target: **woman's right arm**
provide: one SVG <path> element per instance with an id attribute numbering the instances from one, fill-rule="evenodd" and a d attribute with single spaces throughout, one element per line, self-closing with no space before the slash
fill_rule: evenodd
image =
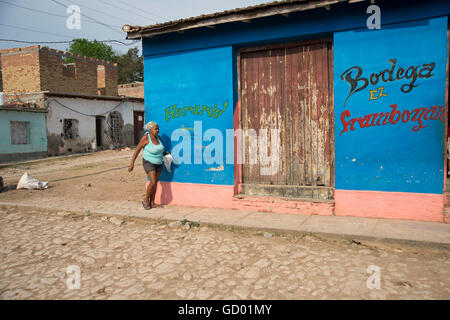
<path id="1" fill-rule="evenodd" d="M 135 161 L 141 150 L 142 149 L 144 148 L 147 143 L 148 145 L 148 136 L 146 135 L 144 135 L 141 139 L 137 147 L 136 148 L 132 158 L 131 163 L 128 169 L 129 173 L 130 172 L 134 169 L 134 165 Z"/>

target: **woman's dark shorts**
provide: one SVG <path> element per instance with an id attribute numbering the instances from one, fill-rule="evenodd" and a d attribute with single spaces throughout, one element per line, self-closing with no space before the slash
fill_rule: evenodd
<path id="1" fill-rule="evenodd" d="M 152 171 L 161 172 L 162 170 L 162 164 L 159 165 L 151 163 L 148 161 L 144 159 L 143 160 L 143 165 L 144 169 L 147 174 Z"/>

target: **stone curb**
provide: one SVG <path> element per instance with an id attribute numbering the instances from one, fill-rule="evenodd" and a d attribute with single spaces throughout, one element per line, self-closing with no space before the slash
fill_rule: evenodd
<path id="1" fill-rule="evenodd" d="M 306 235 L 327 238 L 331 240 L 352 240 L 356 242 L 379 242 L 391 244 L 398 244 L 417 247 L 428 247 L 447 250 L 450 250 L 450 238 L 448 242 L 401 238 L 395 235 L 391 236 L 387 235 L 383 236 L 367 235 L 339 232 L 330 232 L 317 230 L 313 231 L 300 228 L 289 228 L 256 226 L 240 224 L 239 222 L 219 223 L 208 221 L 202 221 L 193 219 L 189 219 L 189 216 L 202 210 L 208 211 L 208 208 L 203 208 L 185 207 L 191 209 L 191 212 L 179 218 L 176 218 L 172 215 L 169 217 L 133 214 L 126 214 L 118 212 L 105 212 L 93 210 L 89 210 L 90 214 L 103 217 L 119 217 L 132 220 L 143 221 L 148 220 L 158 222 L 170 222 L 187 220 L 187 221 L 200 224 L 200 226 L 205 226 L 227 228 L 231 228 L 239 230 L 250 230 L 273 233 L 297 235 Z M 6 205 L 19 208 L 38 209 L 47 210 L 53 212 L 63 211 L 82 216 L 86 216 L 87 210 L 70 210 L 47 206 L 19 204 L 12 202 L 0 202 L 0 205 Z M 253 212 L 244 213 L 244 217 L 239 220 L 240 221 L 251 215 Z M 309 219 L 312 216 L 306 216 L 305 221 Z M 174 208 L 177 206 L 165 206 L 170 208 Z M 214 211 L 219 209 L 210 209 Z M 450 224 L 448 229 L 450 230 Z"/>

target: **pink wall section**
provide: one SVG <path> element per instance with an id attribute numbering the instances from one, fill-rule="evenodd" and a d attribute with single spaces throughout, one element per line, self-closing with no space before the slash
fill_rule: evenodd
<path id="1" fill-rule="evenodd" d="M 335 190 L 335 203 L 321 203 L 289 201 L 272 197 L 234 197 L 234 186 L 169 182 L 159 182 L 155 199 L 157 204 L 163 204 L 244 210 L 270 212 L 298 214 L 328 215 L 399 219 L 443 222 L 444 196 L 439 194 L 427 194 L 369 191 Z"/>
<path id="2" fill-rule="evenodd" d="M 441 194 L 427 194 L 411 193 L 389 192 L 367 191 L 335 190 L 335 216 L 354 216 L 380 218 L 403 219 L 431 221 L 443 222 L 443 216 L 444 196 Z"/>
<path id="3" fill-rule="evenodd" d="M 156 204 L 165 204 L 191 206 L 195 206 L 217 208 L 223 208 L 232 209 L 233 205 L 232 201 L 234 193 L 234 186 L 186 183 L 168 182 L 162 182 L 158 182 L 158 183 L 155 199 Z"/>
<path id="4" fill-rule="evenodd" d="M 258 197 L 254 196 L 246 197 L 234 197 L 235 187 L 231 186 L 204 184 L 181 183 L 173 182 L 159 182 L 155 198 L 156 204 L 165 204 L 185 206 L 192 206 L 231 209 L 251 211 L 268 212 L 315 215 L 333 215 L 333 203 L 320 203 L 286 200 L 274 197 Z"/>

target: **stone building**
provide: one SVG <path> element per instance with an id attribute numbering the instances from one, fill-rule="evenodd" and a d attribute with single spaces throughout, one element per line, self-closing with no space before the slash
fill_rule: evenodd
<path id="1" fill-rule="evenodd" d="M 16 93 L 22 93 L 46 91 L 55 92 L 64 92 L 97 95 L 117 96 L 117 64 L 106 61 L 73 54 L 37 45 L 35 46 L 0 50 L 3 78 L 3 91 L 5 94 Z"/>
<path id="2" fill-rule="evenodd" d="M 118 86 L 118 94 L 121 96 L 135 97 L 140 98 L 144 98 L 144 83 L 142 82 L 136 82 L 134 83 L 122 84 Z"/>
<path id="3" fill-rule="evenodd" d="M 87 152 L 105 148 L 114 148 L 122 146 L 133 146 L 140 140 L 144 123 L 144 98 L 118 96 L 117 73 L 117 64 L 105 61 L 38 46 L 0 50 L 0 61 L 2 69 L 2 77 L 4 105 L 2 111 L 3 131 L 10 137 L 4 141 L 0 150 L 0 161 L 13 161 L 78 152 Z M 40 138 L 39 151 L 32 143 L 36 137 L 27 136 L 37 132 L 44 136 Z M 35 130 L 37 125 L 45 130 Z M 15 145 L 16 140 L 21 142 L 20 146 Z M 38 109 L 45 112 L 39 114 Z M 45 120 L 43 127 L 41 118 Z M 47 152 L 42 151 L 43 145 Z M 28 120 L 33 115 L 33 121 Z"/>
<path id="4" fill-rule="evenodd" d="M 124 25 L 129 40 L 141 40 L 144 57 L 146 116 L 162 124 L 159 135 L 173 145 L 169 149 L 178 163 L 171 172 L 162 170 L 156 199 L 162 203 L 290 213 L 440 221 L 450 221 L 446 157 L 447 151 L 449 60 L 449 30 L 450 4 L 449 0 L 407 1 L 378 0 L 374 1 L 285 0 L 146 26 Z M 170 141 L 171 134 L 182 128 L 183 142 Z M 371 10 L 380 10 L 380 24 L 375 29 Z"/>

